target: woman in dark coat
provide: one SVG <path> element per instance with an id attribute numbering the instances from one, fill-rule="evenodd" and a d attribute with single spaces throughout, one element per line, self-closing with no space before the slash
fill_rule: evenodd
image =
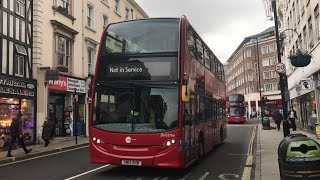
<path id="1" fill-rule="evenodd" d="M 42 127 L 43 127 L 42 138 L 45 142 L 44 148 L 45 147 L 47 147 L 50 142 L 51 134 L 52 126 L 49 118 L 47 117 Z"/>
<path id="2" fill-rule="evenodd" d="M 278 132 L 280 129 L 281 121 L 283 120 L 283 116 L 282 115 L 279 111 L 280 110 L 278 110 L 274 112 L 273 117 L 274 120 L 277 126 Z"/>

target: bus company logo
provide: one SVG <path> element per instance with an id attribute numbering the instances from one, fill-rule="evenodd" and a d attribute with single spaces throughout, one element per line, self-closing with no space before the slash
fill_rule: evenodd
<path id="1" fill-rule="evenodd" d="M 132 139 L 132 138 L 128 136 L 128 137 L 125 138 L 125 142 L 127 143 L 131 143 L 133 140 L 137 140 L 136 139 Z"/>

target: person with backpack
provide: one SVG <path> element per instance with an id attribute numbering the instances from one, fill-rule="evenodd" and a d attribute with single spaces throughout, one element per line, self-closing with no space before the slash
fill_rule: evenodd
<path id="1" fill-rule="evenodd" d="M 11 154 L 12 149 L 16 141 L 17 138 L 18 140 L 18 144 L 22 147 L 26 154 L 28 154 L 33 150 L 31 149 L 28 150 L 25 145 L 23 140 L 22 127 L 22 121 L 21 119 L 22 115 L 20 111 L 17 116 L 18 117 L 13 118 L 13 120 L 10 126 L 10 132 L 11 140 L 9 145 L 7 157 L 14 157 Z"/>

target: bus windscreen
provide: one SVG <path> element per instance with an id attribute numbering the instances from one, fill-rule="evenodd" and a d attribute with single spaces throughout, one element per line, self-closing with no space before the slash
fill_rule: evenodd
<path id="1" fill-rule="evenodd" d="M 95 97 L 96 107 L 94 111 L 93 123 L 93 127 L 109 132 L 130 133 L 153 133 L 162 132 L 178 128 L 178 97 L 179 92 L 178 87 L 157 87 L 135 86 L 126 86 L 121 87 L 101 84 L 97 86 Z"/>

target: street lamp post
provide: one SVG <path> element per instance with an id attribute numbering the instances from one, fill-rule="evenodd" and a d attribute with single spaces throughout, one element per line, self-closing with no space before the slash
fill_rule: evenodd
<path id="1" fill-rule="evenodd" d="M 256 41 L 256 49 L 255 58 L 257 62 L 258 70 L 258 86 L 259 90 L 260 104 L 261 108 L 260 106 L 261 112 L 260 114 L 261 118 L 261 122 L 263 122 L 263 105 L 261 87 L 261 80 L 260 65 L 259 52 L 259 48 L 258 41 L 259 43 L 257 36 L 256 38 L 252 37 L 247 39 L 255 39 Z"/>
<path id="2" fill-rule="evenodd" d="M 258 38 L 253 38 L 256 39 L 256 56 L 257 60 L 258 72 L 258 82 L 259 92 L 260 102 L 261 108 L 260 106 L 261 111 L 260 114 L 262 122 L 263 120 L 263 103 L 262 99 L 261 84 L 261 79 L 260 64 L 259 53 Z"/>
<path id="3" fill-rule="evenodd" d="M 281 93 L 283 112 L 283 118 L 284 116 L 283 125 L 283 129 L 284 137 L 288 136 L 290 133 L 287 116 L 287 107 L 285 99 L 285 78 L 287 78 L 285 73 L 281 73 L 280 76 L 280 83 Z M 280 43 L 278 25 L 278 21 L 276 4 L 276 0 L 272 0 L 272 8 L 274 13 L 275 29 L 276 42 L 277 48 L 277 53 L 278 61 L 280 64 L 281 60 Z"/>

